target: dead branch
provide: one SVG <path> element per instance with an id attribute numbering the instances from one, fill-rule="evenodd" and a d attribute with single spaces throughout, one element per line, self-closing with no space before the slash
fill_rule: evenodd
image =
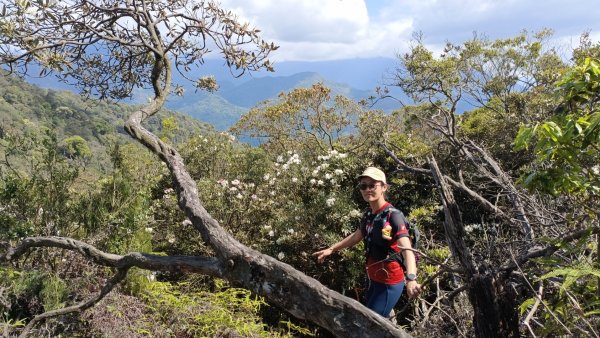
<path id="1" fill-rule="evenodd" d="M 476 201 L 485 209 L 506 220 L 510 220 L 510 217 L 506 215 L 503 211 L 476 192 L 471 189 L 465 184 L 463 180 L 457 181 L 446 175 L 444 175 L 444 179 L 454 187 L 460 189 L 470 197 Z M 410 166 L 398 158 L 393 151 L 388 148 L 385 144 L 378 142 L 378 145 L 382 147 L 385 153 L 393 159 L 403 170 L 419 174 L 424 174 L 428 176 L 433 175 L 430 169 L 418 168 Z"/>
<path id="2" fill-rule="evenodd" d="M 59 237 L 31 237 L 25 239 L 14 248 L 10 248 L 6 255 L 0 256 L 0 261 L 12 261 L 16 260 L 33 248 L 41 248 L 45 247 L 58 248 L 77 252 L 97 264 L 109 267 L 128 270 L 133 267 L 154 271 L 180 271 L 200 273 L 216 277 L 222 277 L 223 268 L 220 262 L 216 258 L 210 257 L 186 256 L 159 256 L 136 252 L 127 254 L 123 256 L 104 252 L 86 243 L 69 238 Z"/>
<path id="3" fill-rule="evenodd" d="M 551 244 L 543 248 L 531 251 L 525 254 L 514 259 L 508 261 L 500 267 L 500 270 L 511 271 L 518 268 L 519 266 L 524 264 L 531 259 L 540 257 L 544 257 L 552 255 L 555 252 L 561 248 L 558 244 Z M 592 234 L 600 234 L 600 227 L 595 226 L 593 227 L 576 231 L 567 235 L 563 236 L 562 242 L 568 242 L 579 239 L 584 236 Z"/>
<path id="4" fill-rule="evenodd" d="M 527 328 L 531 335 L 535 338 L 536 336 L 530 324 L 530 322 L 536 312 L 538 307 L 540 304 L 542 300 L 543 292 L 543 286 L 541 283 L 537 293 L 535 297 L 537 299 L 522 323 Z"/>
<path id="5" fill-rule="evenodd" d="M 19 338 L 24 338 L 28 336 L 30 331 L 37 323 L 50 318 L 76 312 L 81 312 L 93 306 L 101 300 L 119 283 L 127 276 L 128 268 L 118 269 L 116 274 L 110 279 L 106 283 L 98 295 L 86 301 L 79 304 L 59 309 L 46 312 L 36 316 L 30 320 L 19 336 Z"/>

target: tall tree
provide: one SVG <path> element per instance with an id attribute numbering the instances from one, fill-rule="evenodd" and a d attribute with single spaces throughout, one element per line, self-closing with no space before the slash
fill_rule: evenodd
<path id="1" fill-rule="evenodd" d="M 339 336 L 406 336 L 404 332 L 356 302 L 326 288 L 322 284 L 287 265 L 242 245 L 221 227 L 203 207 L 194 181 L 186 170 L 181 157 L 175 149 L 144 128 L 141 124 L 160 109 L 172 92 L 182 94 L 181 88 L 172 84 L 173 72 L 178 71 L 186 78 L 192 68 L 201 65 L 205 55 L 212 49 L 218 50 L 236 75 L 262 68 L 272 69 L 267 57 L 277 47 L 260 39 L 258 30 L 239 22 L 233 14 L 208 1 L 178 0 L 127 0 L 123 1 L 85 0 L 63 2 L 48 0 L 34 1 L 19 0 L 6 2 L 2 7 L 3 16 L 0 20 L 0 62 L 11 72 L 28 73 L 34 64 L 41 66 L 41 75 L 56 74 L 59 78 L 80 88 L 84 94 L 113 99 L 128 98 L 135 87 L 150 88 L 153 94 L 148 103 L 132 114 L 124 126 L 129 134 L 159 156 L 167 165 L 173 176 L 173 184 L 179 196 L 179 204 L 207 244 L 214 249 L 216 257 L 159 257 L 138 253 L 121 256 L 102 252 L 83 242 L 58 237 L 28 238 L 1 256 L 6 260 L 15 260 L 32 247 L 53 247 L 78 251 L 97 263 L 117 269 L 97 296 L 82 303 L 45 313 L 32 319 L 21 335 L 25 335 L 38 322 L 52 316 L 85 310 L 100 300 L 127 275 L 127 271 L 134 266 L 157 270 L 195 271 L 224 278 L 235 284 L 251 290 L 299 318 L 309 320 Z M 217 86 L 210 78 L 192 79 L 199 86 L 213 91 Z"/>

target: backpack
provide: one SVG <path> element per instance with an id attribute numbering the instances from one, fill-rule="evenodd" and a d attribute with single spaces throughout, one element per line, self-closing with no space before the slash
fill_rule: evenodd
<path id="1" fill-rule="evenodd" d="M 402 217 L 405 219 L 408 232 L 408 236 L 411 242 L 412 249 L 419 250 L 420 238 L 421 234 L 418 228 L 415 223 L 411 222 L 406 216 Z M 400 264 L 405 271 L 406 267 L 404 263 L 404 258 L 401 251 L 391 255 L 388 259 L 391 260 L 397 260 Z M 402 212 L 395 208 L 391 208 L 390 212 L 389 212 L 387 217 L 389 222 L 391 215 L 394 211 Z M 415 264 L 420 260 L 420 256 L 418 252 L 413 251 L 415 258 Z"/>

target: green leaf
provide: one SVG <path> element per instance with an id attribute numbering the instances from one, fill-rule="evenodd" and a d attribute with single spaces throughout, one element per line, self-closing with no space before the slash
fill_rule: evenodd
<path id="1" fill-rule="evenodd" d="M 520 315 L 523 315 L 528 308 L 534 304 L 535 304 L 536 300 L 536 298 L 528 298 L 530 299 L 526 299 L 519 307 L 519 311 Z"/>
<path id="2" fill-rule="evenodd" d="M 528 146 L 531 141 L 532 138 L 537 127 L 537 125 L 534 127 L 527 127 L 523 125 L 521 125 L 519 130 L 514 143 L 514 148 L 515 150 L 519 150 L 528 149 Z"/>
<path id="3" fill-rule="evenodd" d="M 550 137 L 554 142 L 558 142 L 558 138 L 562 136 L 562 132 L 560 127 L 554 122 L 547 122 L 543 124 L 542 123 L 542 128 L 545 132 L 546 136 Z"/>

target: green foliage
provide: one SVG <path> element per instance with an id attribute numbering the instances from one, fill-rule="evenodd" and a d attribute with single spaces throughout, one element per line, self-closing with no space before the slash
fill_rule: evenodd
<path id="1" fill-rule="evenodd" d="M 62 279 L 54 275 L 51 274 L 44 276 L 42 283 L 41 290 L 39 294 L 45 311 L 55 310 L 56 309 L 63 308 L 68 295 L 68 291 L 67 284 Z"/>
<path id="2" fill-rule="evenodd" d="M 20 320 L 20 316 L 42 311 L 48 311 L 58 309 L 64 307 L 70 291 L 64 280 L 52 273 L 37 271 L 20 272 L 9 268 L 0 268 L 0 275 L 3 279 L 0 283 L 0 287 L 4 287 L 9 292 L 5 296 L 8 302 L 7 304 L 0 304 L 0 310 L 9 314 L 16 320 Z"/>
<path id="3" fill-rule="evenodd" d="M 330 89 L 318 82 L 309 88 L 298 88 L 288 93 L 281 93 L 277 102 L 266 102 L 244 114 L 238 122 L 230 129 L 237 134 L 245 134 L 265 141 L 263 147 L 274 153 L 282 154 L 288 151 L 298 151 L 304 153 L 315 151 L 321 152 L 333 149 L 340 149 L 362 111 L 362 107 L 355 102 L 340 95 L 332 98 Z"/>
<path id="4" fill-rule="evenodd" d="M 162 282 L 151 282 L 142 295 L 147 304 L 147 311 L 161 325 L 169 329 L 173 336 L 183 335 L 197 337 L 204 337 L 213 336 L 227 332 L 232 335 L 237 335 L 247 337 L 292 337 L 288 334 L 267 331 L 266 325 L 261 323 L 258 314 L 261 307 L 267 305 L 262 299 L 252 295 L 247 290 L 236 288 L 224 288 L 214 292 L 204 291 L 196 291 L 189 288 L 187 284 L 173 285 Z M 144 328 L 140 327 L 138 332 L 143 332 Z"/>
<path id="5" fill-rule="evenodd" d="M 91 151 L 87 142 L 80 136 L 76 135 L 67 138 L 62 141 L 65 143 L 64 150 L 66 154 L 69 158 L 89 158 L 91 155 Z"/>
<path id="6" fill-rule="evenodd" d="M 177 124 L 176 119 L 174 116 L 170 116 L 172 117 L 165 118 L 161 121 L 162 129 L 161 135 L 161 139 L 164 141 L 171 139 L 177 132 L 179 130 L 179 126 Z"/>
<path id="7" fill-rule="evenodd" d="M 560 193 L 600 195 L 600 171 L 597 160 L 600 154 L 600 112 L 596 106 L 600 92 L 600 60 L 587 58 L 571 72 L 558 82 L 558 91 L 562 96 L 562 112 L 556 115 L 550 120 L 528 127 L 522 126 L 515 141 L 515 148 L 520 149 L 527 148 L 531 143 L 535 143 L 535 150 L 537 165 L 528 173 L 522 177 L 522 182 L 527 186 L 555 195 Z"/>

